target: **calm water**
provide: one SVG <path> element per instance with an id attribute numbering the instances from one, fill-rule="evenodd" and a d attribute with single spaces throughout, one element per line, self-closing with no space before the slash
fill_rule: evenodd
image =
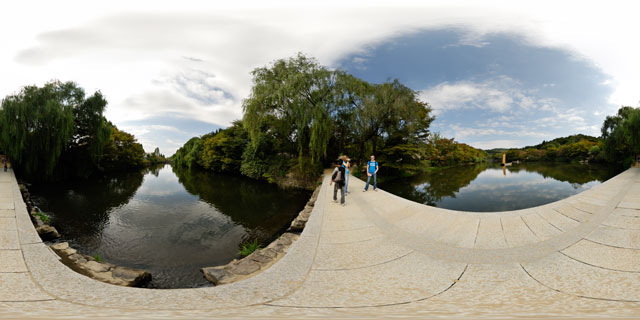
<path id="1" fill-rule="evenodd" d="M 455 210 L 480 212 L 516 210 L 542 205 L 569 197 L 597 185 L 618 174 L 622 171 L 611 166 L 588 164 L 590 165 L 559 163 L 522 163 L 507 167 L 505 171 L 498 165 L 488 164 L 454 167 L 405 179 L 393 180 L 379 185 L 382 189 L 407 199 L 433 206 Z"/>
<path id="2" fill-rule="evenodd" d="M 310 195 L 307 191 L 283 191 L 272 185 L 242 177 L 192 170 L 173 171 L 170 164 L 152 169 L 91 179 L 84 181 L 32 186 L 30 190 L 36 205 L 52 216 L 52 223 L 72 245 L 83 253 L 92 255 L 97 254 L 106 261 L 120 265 L 148 270 L 153 276 L 152 287 L 167 288 L 193 287 L 209 285 L 199 270 L 203 267 L 225 264 L 238 256 L 239 246 L 246 239 L 269 240 L 286 227 L 302 208 Z"/>

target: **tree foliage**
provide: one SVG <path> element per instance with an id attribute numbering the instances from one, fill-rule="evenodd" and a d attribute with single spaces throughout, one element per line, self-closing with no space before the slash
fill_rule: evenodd
<path id="1" fill-rule="evenodd" d="M 152 165 L 163 163 L 166 163 L 167 161 L 166 157 L 161 153 L 159 147 L 156 147 L 152 153 L 147 153 L 145 156 L 145 163 L 149 163 L 147 164 Z"/>
<path id="2" fill-rule="evenodd" d="M 506 153 L 507 162 L 516 161 L 546 161 L 569 162 L 575 162 L 587 160 L 594 162 L 604 162 L 605 160 L 601 151 L 603 147 L 603 140 L 599 138 L 580 134 L 557 138 L 550 141 L 544 141 L 538 145 L 521 148 L 501 149 L 489 150 L 489 156 L 495 161 L 502 161 L 502 155 Z"/>
<path id="3" fill-rule="evenodd" d="M 115 171 L 120 171 L 129 169 L 142 167 L 145 163 L 145 153 L 141 144 L 137 142 L 137 141 L 133 135 L 120 130 L 115 125 L 108 123 L 111 133 L 109 141 L 103 146 L 104 152 L 101 164 L 106 170 Z"/>
<path id="4" fill-rule="evenodd" d="M 85 91 L 72 82 L 50 81 L 42 87 L 34 86 L 25 86 L 19 93 L 3 98 L 0 113 L 0 145 L 17 166 L 18 170 L 28 178 L 41 179 L 51 179 L 63 153 L 67 154 L 62 171 L 78 172 L 81 167 L 85 171 L 91 171 L 97 165 L 102 154 L 102 144 L 110 137 L 103 114 L 107 102 L 99 91 L 85 99 Z"/>
<path id="5" fill-rule="evenodd" d="M 223 130 L 219 130 L 210 136 L 202 140 L 203 144 L 200 158 L 198 162 L 202 167 L 218 172 L 239 172 L 245 147 L 249 143 L 247 131 L 245 130 L 241 121 L 236 121 L 228 128 Z"/>
<path id="6" fill-rule="evenodd" d="M 249 97 L 243 101 L 244 118 L 229 128 L 191 139 L 173 155 L 174 165 L 190 167 L 195 165 L 215 171 L 239 172 L 252 178 L 263 179 L 283 185 L 293 180 L 310 185 L 321 171 L 322 165 L 332 161 L 339 154 L 348 154 L 357 160 L 365 162 L 371 152 L 382 152 L 378 159 L 385 163 L 385 170 L 395 170 L 408 174 L 427 170 L 430 165 L 446 165 L 484 161 L 487 157 L 482 151 L 450 140 L 428 142 L 430 136 L 429 127 L 434 118 L 429 105 L 419 99 L 417 92 L 400 83 L 397 79 L 378 84 L 372 84 L 339 70 L 330 70 L 320 65 L 315 59 L 299 54 L 291 58 L 278 60 L 267 66 L 255 69 L 252 73 L 253 85 Z M 446 145 L 450 150 L 439 154 L 434 143 Z"/>
<path id="7" fill-rule="evenodd" d="M 270 135 L 281 142 L 282 151 L 297 152 L 299 160 L 310 155 L 313 162 L 319 162 L 326 154 L 327 146 L 334 128 L 329 113 L 331 112 L 336 75 L 318 64 L 314 59 L 298 54 L 295 58 L 276 60 L 271 67 L 256 68 L 252 73 L 254 84 L 249 97 L 243 102 L 244 117 L 243 121 L 250 135 L 252 141 L 258 141 L 261 135 Z"/>
<path id="8" fill-rule="evenodd" d="M 377 153 L 379 149 L 385 150 L 402 145 L 413 145 L 423 143 L 429 135 L 429 127 L 434 118 L 430 113 L 431 109 L 428 104 L 420 100 L 416 92 L 402 84 L 396 79 L 380 84 L 370 84 L 349 74 L 338 72 L 338 97 L 337 102 L 340 106 L 333 113 L 337 129 L 334 136 L 340 149 L 355 155 L 358 159 L 366 159 L 368 153 Z"/>
<path id="9" fill-rule="evenodd" d="M 602 137 L 604 140 L 604 155 L 608 161 L 623 164 L 625 167 L 630 165 L 636 155 L 640 154 L 640 108 L 636 108 L 624 106 L 618 110 L 617 115 L 613 116 L 607 116 L 602 127 Z"/>
<path id="10" fill-rule="evenodd" d="M 174 165 L 182 167 L 187 167 L 191 168 L 192 166 L 197 165 L 200 155 L 202 147 L 202 139 L 199 137 L 194 137 L 188 141 L 180 148 L 176 152 L 172 157 Z"/>

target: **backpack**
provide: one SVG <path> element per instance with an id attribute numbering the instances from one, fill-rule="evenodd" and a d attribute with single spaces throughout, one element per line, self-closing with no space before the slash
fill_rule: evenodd
<path id="1" fill-rule="evenodd" d="M 333 178 L 332 176 L 332 181 L 336 183 L 340 183 L 344 181 L 344 179 L 343 172 L 341 170 L 337 170 L 337 172 L 335 172 Z"/>

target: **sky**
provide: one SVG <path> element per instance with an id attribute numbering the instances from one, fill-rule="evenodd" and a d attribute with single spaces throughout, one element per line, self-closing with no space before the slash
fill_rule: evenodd
<path id="1" fill-rule="evenodd" d="M 637 39 L 640 21 L 633 1 L 481 1 L 436 1 L 420 2 L 396 1 L 239 1 L 232 4 L 228 1 L 4 1 L 0 5 L 0 98 L 16 93 L 25 85 L 41 85 L 53 79 L 76 82 L 90 94 L 99 89 L 107 99 L 106 117 L 121 129 L 134 134 L 148 153 L 158 146 L 165 155 L 172 154 L 189 139 L 225 127 L 242 116 L 242 101 L 249 95 L 252 85 L 251 70 L 300 52 L 313 57 L 328 68 L 345 70 L 374 84 L 397 79 L 417 92 L 422 100 L 429 103 L 436 118 L 430 130 L 478 148 L 521 147 L 572 134 L 598 135 L 604 117 L 615 113 L 621 105 L 640 107 L 640 43 Z"/>

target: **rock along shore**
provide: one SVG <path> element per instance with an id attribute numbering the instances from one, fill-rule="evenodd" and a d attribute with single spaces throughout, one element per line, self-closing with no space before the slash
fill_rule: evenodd
<path id="1" fill-rule="evenodd" d="M 249 255 L 241 259 L 235 259 L 229 263 L 223 266 L 207 267 L 201 269 L 206 279 L 216 285 L 221 285 L 231 283 L 251 277 L 267 269 L 285 255 L 290 245 L 299 238 L 299 234 L 304 228 L 309 219 L 320 190 L 320 185 L 314 191 L 304 208 L 292 222 L 288 230 L 266 247 L 255 251 Z"/>
<path id="2" fill-rule="evenodd" d="M 93 257 L 78 253 L 76 249 L 70 247 L 68 242 L 61 242 L 50 245 L 51 249 L 61 258 L 62 262 L 73 270 L 84 275 L 103 282 L 121 286 L 138 287 L 144 286 L 150 282 L 152 277 L 151 274 L 143 270 L 128 268 L 111 264 L 106 262 L 98 261 Z M 19 188 L 33 223 L 38 233 L 43 241 L 53 241 L 61 237 L 59 233 L 55 228 L 42 219 L 47 216 L 38 211 L 33 204 L 30 198 L 30 193 L 25 185 L 20 184 Z"/>

